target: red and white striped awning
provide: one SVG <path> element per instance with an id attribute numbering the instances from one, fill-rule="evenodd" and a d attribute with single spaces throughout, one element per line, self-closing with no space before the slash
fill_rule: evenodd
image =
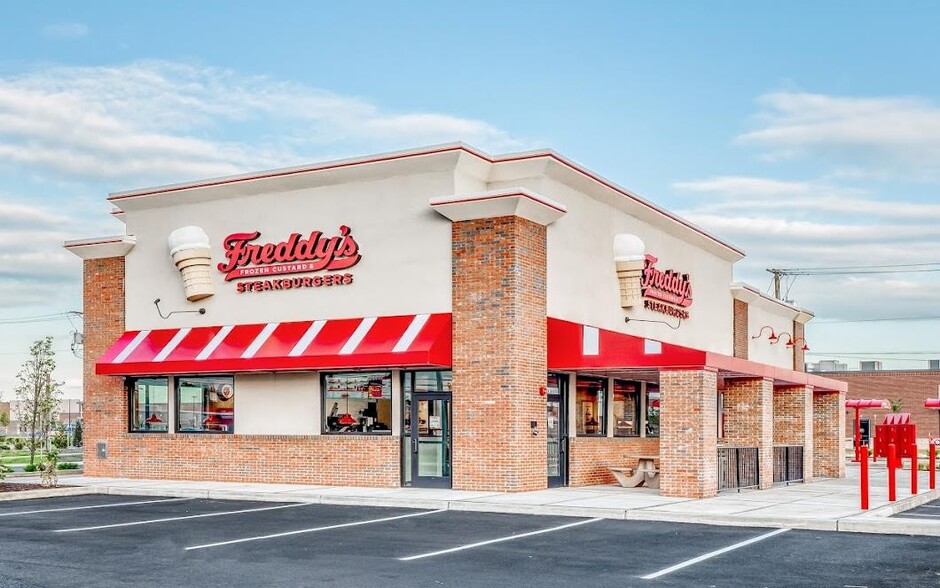
<path id="1" fill-rule="evenodd" d="M 420 314 L 403 316 L 375 317 L 132 331 L 125 332 L 96 363 L 96 373 L 106 375 L 146 375 L 365 368 L 378 367 L 450 367 L 452 362 L 451 314 Z"/>

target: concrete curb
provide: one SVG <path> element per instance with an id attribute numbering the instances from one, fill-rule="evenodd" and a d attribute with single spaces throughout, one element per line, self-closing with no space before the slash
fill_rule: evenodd
<path id="1" fill-rule="evenodd" d="M 103 493 L 98 488 L 83 486 L 53 488 L 0 493 L 0 502 L 44 498 L 63 497 Z"/>

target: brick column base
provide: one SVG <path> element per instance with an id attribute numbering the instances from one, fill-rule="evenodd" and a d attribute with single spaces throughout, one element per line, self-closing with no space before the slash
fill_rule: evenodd
<path id="1" fill-rule="evenodd" d="M 717 437 L 716 430 L 717 374 L 710 370 L 670 370 L 660 372 L 661 409 L 660 418 L 661 425 L 660 452 L 661 485 L 660 494 L 664 496 L 696 498 L 710 497 L 717 494 Z"/>
<path id="2" fill-rule="evenodd" d="M 840 478 L 845 477 L 845 456 L 844 443 L 842 435 L 845 430 L 845 413 L 844 409 L 845 397 L 845 392 L 838 393 L 817 393 L 813 395 L 813 434 L 814 442 L 813 461 L 813 477 Z"/>
<path id="3" fill-rule="evenodd" d="M 810 385 L 774 388 L 774 415 L 773 432 L 775 445 L 798 445 L 803 446 L 803 475 L 804 481 L 811 481 L 813 477 L 814 451 L 813 418 L 813 389 Z"/>
<path id="4" fill-rule="evenodd" d="M 759 486 L 763 489 L 773 486 L 773 421 L 774 415 L 773 380 L 766 378 L 728 380 L 724 390 L 725 432 L 724 443 L 749 447 L 757 447 L 759 454 Z"/>

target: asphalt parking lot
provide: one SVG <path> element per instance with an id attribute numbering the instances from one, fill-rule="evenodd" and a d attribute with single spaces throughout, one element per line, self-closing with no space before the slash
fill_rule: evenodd
<path id="1" fill-rule="evenodd" d="M 940 565 L 936 538 L 832 533 L 577 518 L 347 506 L 103 495 L 0 502 L 0 587 L 75 586 L 294 586 L 569 586 L 940 586 Z"/>
<path id="2" fill-rule="evenodd" d="M 899 518 L 910 518 L 930 520 L 936 520 L 940 525 L 940 500 L 936 500 L 910 510 L 899 513 L 893 516 Z"/>

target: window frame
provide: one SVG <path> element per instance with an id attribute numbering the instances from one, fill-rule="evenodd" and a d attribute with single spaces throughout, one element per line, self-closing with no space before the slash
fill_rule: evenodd
<path id="1" fill-rule="evenodd" d="M 651 405 L 650 398 L 651 388 L 653 388 L 658 395 L 661 403 L 662 395 L 660 385 L 647 383 L 644 392 L 644 404 L 645 412 L 643 415 L 643 436 L 647 438 L 660 438 L 661 434 L 661 405 L 657 409 L 657 430 L 655 434 L 649 433 L 649 417 Z"/>
<path id="2" fill-rule="evenodd" d="M 375 369 L 373 370 L 352 370 L 326 371 L 320 372 L 320 402 L 321 408 L 319 417 L 320 423 L 320 431 L 322 435 L 339 436 L 392 436 L 393 413 L 394 409 L 393 403 L 394 389 L 392 383 L 394 374 L 392 369 Z M 329 431 L 327 416 L 327 400 L 326 396 L 327 390 L 326 383 L 328 376 L 345 375 L 359 376 L 365 374 L 378 374 L 387 375 L 389 384 L 389 395 L 388 399 L 390 416 L 387 430 L 359 431 Z"/>
<path id="3" fill-rule="evenodd" d="M 175 406 L 174 410 L 175 418 L 175 424 L 174 429 L 176 434 L 209 435 L 231 435 L 235 434 L 236 424 L 236 415 L 233 401 L 232 420 L 231 431 L 198 430 L 198 431 L 189 430 L 185 431 L 181 430 L 180 408 L 181 408 L 180 396 L 181 382 L 185 380 L 212 379 L 230 378 L 233 391 L 235 390 L 235 374 L 199 374 L 197 375 L 182 375 L 174 376 L 175 400 Z"/>
<path id="4" fill-rule="evenodd" d="M 607 437 L 608 425 L 608 417 L 610 394 L 608 378 L 583 375 L 578 374 L 575 378 L 575 389 L 574 393 L 575 409 L 577 418 L 575 424 L 575 437 Z M 600 419 L 598 431 L 594 433 L 580 432 L 581 420 L 579 401 L 578 385 L 581 380 L 595 381 L 600 383 L 601 400 L 603 405 L 602 410 L 597 411 L 593 416 L 594 420 Z"/>
<path id="5" fill-rule="evenodd" d="M 172 411 L 170 400 L 170 376 L 134 376 L 132 377 L 127 377 L 125 382 L 127 405 L 127 432 L 134 434 L 169 434 L 171 430 L 167 421 L 165 430 L 156 430 L 134 429 L 132 426 L 135 416 L 134 405 L 132 400 L 136 390 L 136 383 L 141 380 L 165 380 L 167 391 L 167 402 L 166 417 L 168 421 Z"/>
<path id="6" fill-rule="evenodd" d="M 642 382 L 626 380 L 615 378 L 613 381 L 613 387 L 610 392 L 612 419 L 612 436 L 615 438 L 639 438 L 645 425 L 645 419 L 642 418 L 642 402 L 643 388 Z M 616 388 L 618 383 L 634 387 L 632 394 L 634 398 L 634 429 L 636 432 L 632 434 L 618 434 L 616 422 L 616 401 L 617 392 Z"/>

